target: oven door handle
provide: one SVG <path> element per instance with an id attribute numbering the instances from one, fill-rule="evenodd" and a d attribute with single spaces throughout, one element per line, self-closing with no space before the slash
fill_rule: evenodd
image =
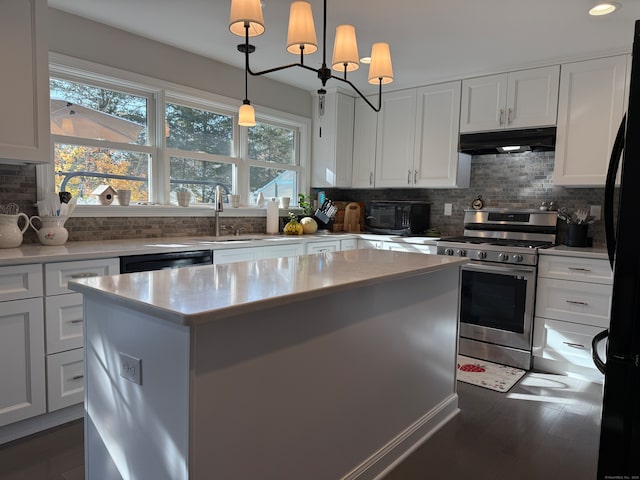
<path id="1" fill-rule="evenodd" d="M 519 275 L 532 275 L 535 271 L 535 267 L 529 267 L 505 265 L 501 265 L 497 266 L 484 264 L 473 263 L 464 264 L 461 268 L 464 270 L 480 272 Z"/>

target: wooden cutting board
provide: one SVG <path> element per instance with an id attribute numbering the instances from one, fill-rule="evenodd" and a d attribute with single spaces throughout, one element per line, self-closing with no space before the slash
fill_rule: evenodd
<path id="1" fill-rule="evenodd" d="M 359 204 L 355 202 L 350 202 L 345 206 L 344 223 L 343 230 L 346 232 L 360 232 L 360 224 L 361 208 Z"/>

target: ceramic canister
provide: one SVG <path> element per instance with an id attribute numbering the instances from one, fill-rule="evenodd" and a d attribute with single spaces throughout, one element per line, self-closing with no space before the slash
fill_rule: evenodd
<path id="1" fill-rule="evenodd" d="M 4 214 L 0 214 L 0 248 L 12 248 L 20 246 L 23 240 L 23 234 L 29 226 L 29 218 L 25 213 L 20 213 L 15 215 Z M 23 227 L 19 227 L 19 220 L 23 217 L 25 222 Z"/>
<path id="2" fill-rule="evenodd" d="M 37 233 L 39 241 L 44 245 L 62 245 L 68 240 L 68 232 L 64 225 L 68 218 L 67 216 L 34 216 L 29 220 L 32 227 Z M 39 227 L 36 225 L 38 222 L 41 226 Z"/>

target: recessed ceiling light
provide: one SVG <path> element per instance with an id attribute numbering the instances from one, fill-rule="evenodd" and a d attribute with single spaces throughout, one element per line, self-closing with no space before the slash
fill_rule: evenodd
<path id="1" fill-rule="evenodd" d="M 361 63 L 366 64 L 370 64 L 371 62 L 371 57 L 362 57 L 360 60 Z"/>
<path id="2" fill-rule="evenodd" d="M 614 2 L 598 2 L 589 10 L 589 14 L 593 16 L 600 16 L 609 14 L 620 8 L 621 4 Z"/>

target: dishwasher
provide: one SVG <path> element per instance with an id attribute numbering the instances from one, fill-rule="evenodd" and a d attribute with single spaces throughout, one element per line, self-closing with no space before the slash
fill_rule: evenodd
<path id="1" fill-rule="evenodd" d="M 128 273 L 177 268 L 200 265 L 211 265 L 213 262 L 213 255 L 212 250 L 199 250 L 195 251 L 176 252 L 153 254 L 148 254 L 124 256 L 120 257 L 120 274 Z"/>

